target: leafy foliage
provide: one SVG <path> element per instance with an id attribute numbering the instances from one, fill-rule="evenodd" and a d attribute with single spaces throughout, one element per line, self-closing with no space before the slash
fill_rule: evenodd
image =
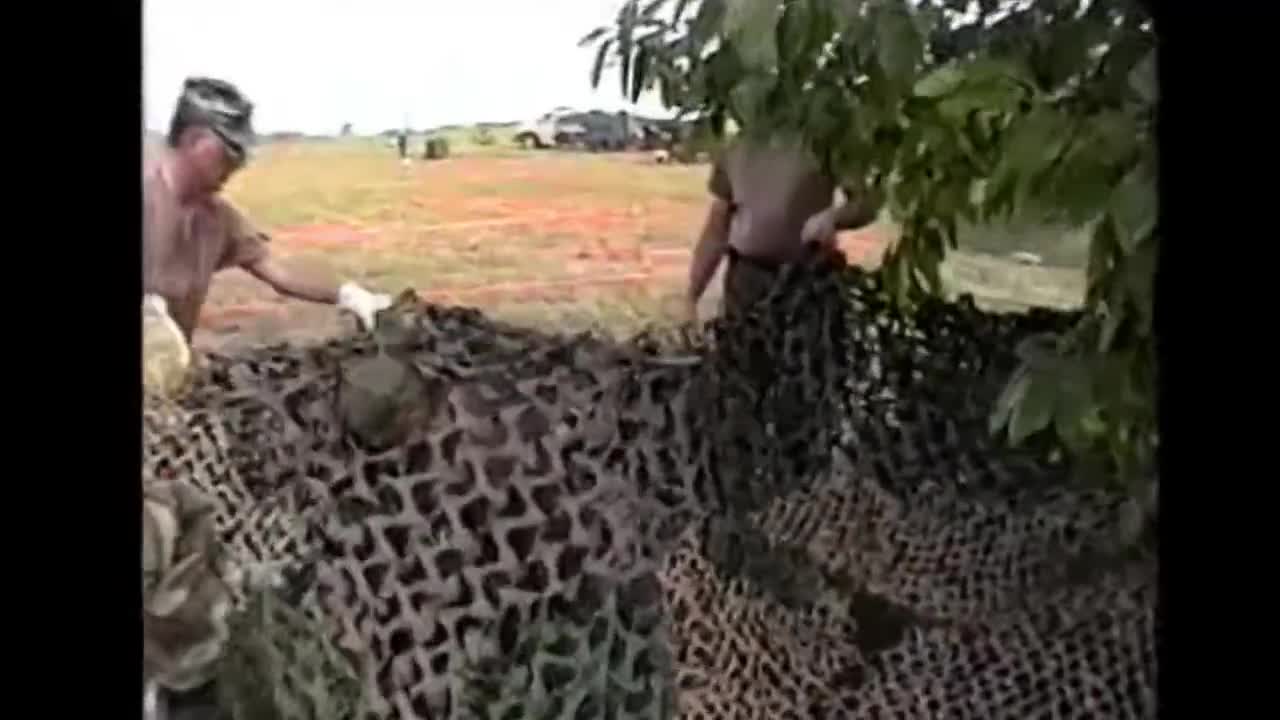
<path id="1" fill-rule="evenodd" d="M 1037 433 L 1055 433 L 1089 474 L 1133 480 L 1153 477 L 1156 435 L 1152 284 L 1160 233 L 1156 225 L 1154 119 L 1156 101 L 1155 38 L 1150 19 L 1136 3 L 1075 0 L 631 0 L 623 5 L 612 27 L 598 28 L 582 40 L 598 47 L 591 82 L 598 84 L 607 65 L 616 65 L 622 93 L 631 99 L 656 86 L 665 104 L 700 117 L 718 135 L 729 118 L 748 133 L 795 133 L 804 138 L 848 189 L 882 195 L 902 228 L 901 239 L 885 252 L 884 273 L 894 301 L 909 309 L 927 293 L 940 293 L 939 263 L 957 243 L 957 225 L 1030 217 L 1092 229 L 1085 316 L 1072 331 L 1028 352 L 993 412 L 992 429 L 1016 444 Z"/>

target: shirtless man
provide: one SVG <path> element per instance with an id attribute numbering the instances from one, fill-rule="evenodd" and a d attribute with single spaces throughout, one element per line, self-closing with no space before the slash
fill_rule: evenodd
<path id="1" fill-rule="evenodd" d="M 143 250 L 144 296 L 167 313 L 190 345 L 214 273 L 238 266 L 283 296 L 335 306 L 355 314 L 365 327 L 372 327 L 375 312 L 390 306 L 390 296 L 372 293 L 351 282 L 339 286 L 311 283 L 295 276 L 270 255 L 267 245 L 269 238 L 218 194 L 229 177 L 244 165 L 254 136 L 251 123 L 252 106 L 232 84 L 208 78 L 188 78 L 171 123 L 167 144 L 144 157 L 143 177 L 144 193 Z"/>
<path id="2" fill-rule="evenodd" d="M 806 242 L 834 246 L 837 231 L 858 229 L 874 221 L 879 208 L 868 196 L 849 192 L 849 201 L 833 203 L 837 182 L 821 170 L 818 162 L 798 141 L 786 139 L 760 140 L 739 138 L 714 162 L 708 186 L 713 198 L 691 262 L 688 290 L 685 300 L 688 317 L 696 320 L 696 306 L 723 257 L 728 257 L 721 312 L 727 314 L 743 310 L 768 292 L 780 265 L 800 259 Z"/>

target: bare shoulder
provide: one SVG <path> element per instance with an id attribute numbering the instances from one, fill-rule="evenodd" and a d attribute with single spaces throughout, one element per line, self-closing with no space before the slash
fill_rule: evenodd
<path id="1" fill-rule="evenodd" d="M 221 195 L 215 195 L 209 199 L 209 209 L 226 223 L 228 227 L 238 232 L 242 231 L 249 234 L 256 234 L 257 231 L 249 217 L 231 200 Z"/>

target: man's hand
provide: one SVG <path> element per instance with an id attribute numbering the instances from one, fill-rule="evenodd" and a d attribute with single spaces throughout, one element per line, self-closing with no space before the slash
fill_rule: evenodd
<path id="1" fill-rule="evenodd" d="M 834 208 L 829 208 L 813 215 L 806 221 L 802 229 L 802 241 L 806 244 L 815 243 L 829 248 L 834 247 L 836 240 L 837 225 L 836 220 L 836 212 Z"/>
<path id="2" fill-rule="evenodd" d="M 375 316 L 378 311 L 385 309 L 392 304 L 392 299 L 389 295 L 372 293 L 353 283 L 346 283 L 339 288 L 337 303 L 338 307 L 354 314 L 359 320 L 366 331 L 375 327 Z"/>
<path id="3" fill-rule="evenodd" d="M 699 322 L 698 309 L 698 300 L 687 296 L 684 296 L 682 302 L 681 321 L 695 325 Z"/>

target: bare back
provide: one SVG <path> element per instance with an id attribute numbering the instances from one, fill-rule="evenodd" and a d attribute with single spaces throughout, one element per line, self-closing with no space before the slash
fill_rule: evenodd
<path id="1" fill-rule="evenodd" d="M 165 299 L 172 317 L 190 341 L 206 298 L 213 275 L 222 269 L 252 265 L 267 256 L 266 236 L 255 228 L 225 200 L 215 197 L 201 202 L 183 205 L 174 194 L 160 169 L 169 150 L 166 146 L 144 156 L 143 168 L 144 208 L 143 229 L 143 293 L 156 293 Z"/>

